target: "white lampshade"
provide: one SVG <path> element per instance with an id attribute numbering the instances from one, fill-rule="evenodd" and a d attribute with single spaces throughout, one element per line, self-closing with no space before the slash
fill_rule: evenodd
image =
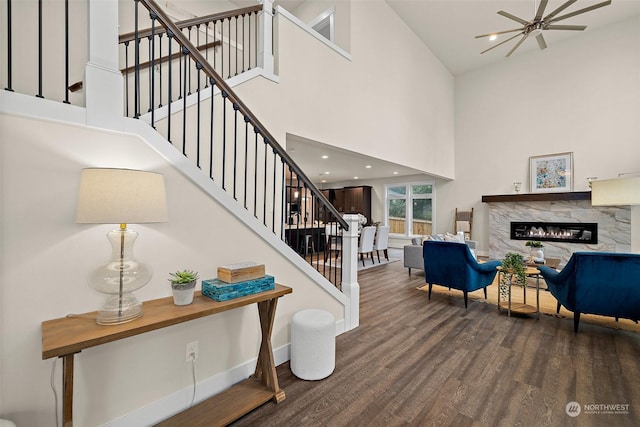
<path id="1" fill-rule="evenodd" d="M 620 178 L 616 179 L 592 181 L 591 185 L 592 187 L 591 201 L 593 206 L 617 206 L 640 205 L 640 177 L 633 177 L 631 178 Z"/>
<path id="2" fill-rule="evenodd" d="M 82 169 L 76 216 L 76 223 L 99 223 L 106 224 L 167 222 L 167 207 L 163 174 L 136 170 L 97 168 Z"/>

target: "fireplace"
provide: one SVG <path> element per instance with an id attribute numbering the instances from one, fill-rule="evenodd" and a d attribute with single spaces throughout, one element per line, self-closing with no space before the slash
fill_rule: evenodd
<path id="1" fill-rule="evenodd" d="M 598 223 L 577 223 L 555 222 L 511 222 L 510 233 L 511 239 L 516 240 L 546 241 L 570 243 L 598 244 Z"/>

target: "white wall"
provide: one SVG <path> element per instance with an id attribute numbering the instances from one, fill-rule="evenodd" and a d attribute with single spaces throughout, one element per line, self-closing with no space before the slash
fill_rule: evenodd
<path id="1" fill-rule="evenodd" d="M 620 173 L 640 170 L 640 30 L 639 17 L 599 30 L 587 30 L 578 36 L 539 51 L 513 56 L 494 65 L 456 78 L 456 180 L 438 186 L 438 220 L 453 218 L 455 208 L 474 208 L 474 240 L 478 240 L 481 252 L 488 250 L 488 207 L 481 203 L 481 195 L 514 193 L 513 182 L 523 181 L 523 192 L 529 192 L 529 157 L 562 152 L 574 152 L 574 191 L 585 191 L 588 187 L 586 177 L 596 176 L 601 179 L 614 178 Z"/>
<path id="2" fill-rule="evenodd" d="M 295 311 L 307 307 L 325 308 L 339 319 L 345 318 L 341 306 L 284 257 L 176 170 L 148 144 L 134 136 L 2 114 L 0 118 L 0 143 L 2 183 L 0 307 L 2 415 L 26 426 L 54 426 L 54 406 L 48 380 L 53 360 L 41 360 L 40 323 L 45 320 L 97 310 L 104 298 L 85 283 L 89 271 L 110 256 L 110 247 L 104 234 L 113 226 L 74 224 L 75 208 L 80 170 L 90 166 L 123 167 L 157 171 L 165 175 L 169 208 L 169 223 L 132 225 L 140 234 L 135 247 L 135 255 L 150 264 L 155 272 L 152 281 L 136 293 L 141 300 L 169 296 L 168 273 L 185 267 L 199 271 L 202 278 L 215 277 L 217 266 L 245 260 L 262 262 L 278 282 L 293 287 L 294 292 L 280 300 L 272 340 L 274 348 L 286 347 L 289 340 L 288 321 Z M 83 351 L 76 356 L 74 418 L 78 426 L 100 425 L 191 386 L 191 372 L 184 360 L 185 343 L 196 340 L 200 342 L 197 373 L 199 382 L 257 357 L 260 333 L 256 307 L 241 309 Z M 60 363 L 55 380 L 60 393 Z"/>

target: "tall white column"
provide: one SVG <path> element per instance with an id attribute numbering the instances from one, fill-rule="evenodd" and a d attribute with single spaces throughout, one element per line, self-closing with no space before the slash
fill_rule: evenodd
<path id="1" fill-rule="evenodd" d="M 353 329 L 359 326 L 359 295 L 360 289 L 357 280 L 357 258 L 358 236 L 358 214 L 347 214 L 343 216 L 349 226 L 349 230 L 342 233 L 342 254 L 343 258 L 342 273 L 342 283 L 341 285 L 343 294 L 349 298 L 350 303 L 345 314 L 345 331 Z"/>
<path id="2" fill-rule="evenodd" d="M 85 68 L 85 79 L 83 85 L 87 115 L 87 125 L 117 130 L 121 130 L 123 121 L 123 90 L 122 77 L 119 67 L 118 42 L 118 32 L 119 24 L 117 0 L 89 0 L 88 11 L 88 39 L 88 61 Z M 140 13 L 148 13 L 144 6 L 139 5 Z"/>
<path id="3" fill-rule="evenodd" d="M 273 39 L 273 0 L 258 0 L 258 2 L 264 6 L 259 18 L 259 24 L 258 57 L 258 66 L 262 68 L 268 74 L 274 74 Z"/>

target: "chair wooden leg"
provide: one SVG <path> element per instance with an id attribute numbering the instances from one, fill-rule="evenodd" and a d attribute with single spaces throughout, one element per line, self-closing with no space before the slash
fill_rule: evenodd
<path id="1" fill-rule="evenodd" d="M 428 298 L 430 301 L 432 289 L 432 285 L 433 284 L 429 283 L 428 290 Z"/>
<path id="2" fill-rule="evenodd" d="M 409 266 L 408 271 L 409 277 L 411 274 L 411 269 Z"/>
<path id="3" fill-rule="evenodd" d="M 377 258 L 378 258 L 378 262 L 380 263 L 380 259 L 379 252 L 380 251 L 376 250 Z"/>
<path id="4" fill-rule="evenodd" d="M 560 302 L 558 302 L 557 305 L 557 313 L 559 313 L 561 306 Z"/>
<path id="5" fill-rule="evenodd" d="M 360 257 L 364 268 L 365 264 L 364 259 L 364 254 L 362 253 L 361 252 Z"/>
<path id="6" fill-rule="evenodd" d="M 463 291 L 464 299 L 465 310 L 468 306 L 468 293 L 467 291 Z"/>
<path id="7" fill-rule="evenodd" d="M 486 300 L 487 298 L 487 287 L 484 287 L 484 296 Z"/>
<path id="8" fill-rule="evenodd" d="M 579 321 L 580 317 L 580 313 L 578 312 L 574 312 L 574 333 L 577 333 L 578 331 Z"/>
<path id="9" fill-rule="evenodd" d="M 384 255 L 386 260 L 389 261 L 388 250 L 386 249 L 384 249 Z"/>

